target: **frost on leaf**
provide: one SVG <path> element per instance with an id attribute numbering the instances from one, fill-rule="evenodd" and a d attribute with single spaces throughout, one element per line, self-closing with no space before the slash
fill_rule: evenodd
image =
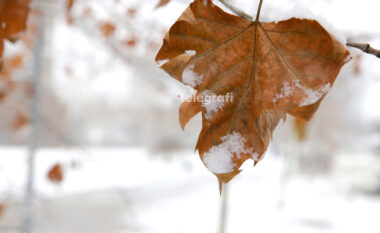
<path id="1" fill-rule="evenodd" d="M 253 159 L 256 163 L 261 159 L 269 144 L 273 131 L 281 119 L 285 118 L 286 113 L 306 120 L 310 119 L 333 84 L 342 66 L 351 59 L 349 53 L 343 45 L 329 33 L 315 20 L 293 18 L 275 23 L 253 22 L 227 13 L 208 0 L 194 0 L 170 29 L 164 38 L 162 47 L 156 56 L 156 60 L 170 59 L 160 67 L 178 81 L 191 86 L 198 92 L 194 96 L 225 96 L 228 92 L 234 97 L 231 102 L 216 102 L 210 105 L 197 101 L 184 102 L 180 108 L 179 116 L 182 129 L 197 113 L 202 112 L 202 128 L 196 147 L 205 165 L 216 174 L 220 181 L 227 182 L 238 173 L 241 165 L 248 159 Z M 239 142 L 236 132 L 245 140 L 241 149 L 254 148 L 253 153 L 236 153 L 227 146 L 231 142 Z M 196 54 L 189 54 L 193 49 Z"/>

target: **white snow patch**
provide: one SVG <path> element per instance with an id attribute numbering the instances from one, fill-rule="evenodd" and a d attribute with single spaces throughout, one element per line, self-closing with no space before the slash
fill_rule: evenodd
<path id="1" fill-rule="evenodd" d="M 273 103 L 277 103 L 279 99 L 291 96 L 295 89 L 294 87 L 296 87 L 300 89 L 304 92 L 306 96 L 304 97 L 302 101 L 299 105 L 300 107 L 308 105 L 313 104 L 316 102 L 326 94 L 331 88 L 331 86 L 329 82 L 317 90 L 314 90 L 310 88 L 308 88 L 302 85 L 301 84 L 299 80 L 296 80 L 292 82 L 294 86 L 291 86 L 288 82 L 284 82 L 284 86 L 281 90 L 280 94 L 276 94 L 276 95 L 273 99 Z"/>
<path id="2" fill-rule="evenodd" d="M 195 56 L 196 55 L 196 51 L 194 50 L 186 50 L 185 53 L 190 56 Z"/>
<path id="3" fill-rule="evenodd" d="M 284 82 L 284 84 L 281 90 L 280 94 L 276 94 L 276 95 L 273 99 L 273 103 L 277 103 L 279 99 L 286 97 L 289 97 L 292 93 L 294 90 L 294 88 L 290 86 L 291 85 L 287 82 Z"/>
<path id="4" fill-rule="evenodd" d="M 189 85 L 194 88 L 201 83 L 203 79 L 203 75 L 202 74 L 198 74 L 194 72 L 194 64 L 192 64 L 190 65 L 184 69 L 182 76 L 182 82 L 185 84 Z"/>
<path id="5" fill-rule="evenodd" d="M 304 106 L 316 103 L 317 101 L 331 89 L 331 87 L 330 83 L 327 83 L 327 84 L 320 88 L 321 89 L 315 90 L 315 91 L 310 88 L 306 88 L 302 86 L 301 86 L 304 91 L 306 95 L 302 101 L 302 102 L 300 105 L 301 107 Z"/>
<path id="6" fill-rule="evenodd" d="M 161 66 L 167 63 L 168 61 L 169 63 L 169 59 L 164 59 L 162 60 L 158 60 L 157 63 L 160 67 Z"/>
<path id="7" fill-rule="evenodd" d="M 219 110 L 223 108 L 225 99 L 223 95 L 217 95 L 214 93 L 208 90 L 206 90 L 202 92 L 201 91 L 200 95 L 202 98 L 202 107 L 205 109 L 206 113 L 205 115 L 206 119 L 211 119 L 212 115 L 219 111 Z"/>
<path id="8" fill-rule="evenodd" d="M 235 131 L 231 134 L 229 134 L 221 138 L 222 143 L 217 146 L 213 146 L 208 152 L 203 155 L 203 161 L 206 167 L 211 171 L 215 173 L 226 173 L 234 171 L 233 156 L 235 153 L 239 159 L 240 158 L 240 154 L 245 153 L 249 153 L 253 154 L 253 149 L 246 150 L 245 148 L 246 139 L 239 133 Z"/>

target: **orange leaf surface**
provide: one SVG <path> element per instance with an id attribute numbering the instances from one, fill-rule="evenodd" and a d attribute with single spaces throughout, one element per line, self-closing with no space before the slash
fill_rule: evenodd
<path id="1" fill-rule="evenodd" d="M 182 129 L 189 120 L 199 112 L 202 111 L 202 128 L 196 147 L 205 166 L 218 177 L 220 182 L 225 183 L 239 173 L 240 166 L 248 159 L 253 159 L 257 163 L 263 156 L 271 139 L 273 131 L 281 119 L 285 119 L 286 113 L 306 120 L 310 119 L 333 84 L 342 66 L 351 59 L 347 49 L 331 35 L 315 20 L 300 19 L 292 18 L 284 21 L 267 23 L 250 21 L 227 13 L 208 0 L 195 0 L 184 12 L 165 36 L 162 46 L 155 59 L 167 73 L 184 84 L 192 86 L 197 92 L 196 99 L 182 104 L 180 108 L 180 121 Z"/>

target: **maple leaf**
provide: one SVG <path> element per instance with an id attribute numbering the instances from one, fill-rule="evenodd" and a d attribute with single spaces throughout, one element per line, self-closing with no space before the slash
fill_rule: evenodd
<path id="1" fill-rule="evenodd" d="M 281 119 L 285 119 L 286 113 L 306 120 L 310 119 L 333 84 L 342 66 L 351 59 L 347 49 L 314 20 L 292 18 L 284 21 L 266 23 L 248 20 L 227 13 L 213 4 L 211 0 L 194 0 L 169 30 L 155 59 L 167 73 L 179 81 L 194 88 L 197 92 L 190 101 L 184 102 L 180 108 L 180 121 L 182 129 L 190 119 L 198 113 L 202 111 L 202 127 L 196 147 L 205 166 L 218 177 L 220 184 L 227 182 L 239 173 L 240 166 L 248 159 L 253 159 L 257 163 L 263 156 L 271 139 L 273 131 Z"/>
<path id="2" fill-rule="evenodd" d="M 7 40 L 14 41 L 20 38 L 20 32 L 26 29 L 26 22 L 29 12 L 29 6 L 30 0 L 11 0 L 13 1 L 5 0 L 0 0 L 0 59 L 2 56 L 4 44 L 4 39 L 9 39 Z"/>

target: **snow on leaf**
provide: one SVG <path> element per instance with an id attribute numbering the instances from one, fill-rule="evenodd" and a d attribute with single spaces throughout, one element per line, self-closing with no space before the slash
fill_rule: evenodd
<path id="1" fill-rule="evenodd" d="M 196 55 L 196 51 L 194 50 L 186 50 L 185 53 L 190 56 L 195 56 Z"/>
<path id="2" fill-rule="evenodd" d="M 197 74 L 194 70 L 194 64 L 191 64 L 191 65 L 185 68 L 182 75 L 182 82 L 185 84 L 189 85 L 194 88 L 201 83 L 203 79 L 203 75 L 201 74 Z M 186 54 L 186 51 L 185 52 Z"/>
<path id="3" fill-rule="evenodd" d="M 203 154 L 203 161 L 206 167 L 211 171 L 215 173 L 226 173 L 233 172 L 235 167 L 234 160 L 239 158 L 242 153 L 252 153 L 252 149 L 247 151 L 245 148 L 246 139 L 237 132 L 232 132 L 234 133 L 221 137 L 222 143 L 216 146 L 214 146 L 207 152 Z M 234 155 L 236 158 L 234 159 Z"/>
<path id="4" fill-rule="evenodd" d="M 325 95 L 331 88 L 331 87 L 330 83 L 327 83 L 327 84 L 323 86 L 319 89 L 315 91 L 311 89 L 304 89 L 305 91 L 306 96 L 305 96 L 300 105 L 301 107 L 303 106 L 310 105 L 315 103 Z"/>
<path id="5" fill-rule="evenodd" d="M 202 92 L 201 91 L 200 95 L 202 98 L 202 106 L 205 110 L 205 118 L 207 119 L 211 119 L 213 114 L 217 112 L 221 109 L 222 109 L 225 103 L 224 102 L 224 96 L 220 95 L 219 96 L 212 92 L 208 90 L 206 90 Z"/>
<path id="6" fill-rule="evenodd" d="M 161 66 L 168 62 L 170 60 L 168 59 L 165 59 L 161 60 L 157 60 L 156 63 L 160 66 Z"/>
<path id="7" fill-rule="evenodd" d="M 216 174 L 220 182 L 227 182 L 239 172 L 239 168 L 246 159 L 253 159 L 259 161 L 268 147 L 273 131 L 281 119 L 284 119 L 286 113 L 307 120 L 312 117 L 324 97 L 332 86 L 342 66 L 349 61 L 350 55 L 344 46 L 330 34 L 315 20 L 293 18 L 275 23 L 253 22 L 227 13 L 208 0 L 195 0 L 184 12 L 171 28 L 164 38 L 163 44 L 155 60 L 170 59 L 161 68 L 178 81 L 191 86 L 201 95 L 223 96 L 231 92 L 233 101 L 209 107 L 196 101 L 183 103 L 180 108 L 180 120 L 182 129 L 189 120 L 199 112 L 202 111 L 202 128 L 196 147 L 201 157 L 210 170 L 233 171 L 222 174 Z M 241 154 L 219 147 L 228 141 L 225 135 L 234 135 L 238 131 L 240 136 L 246 140 L 244 148 L 255 148 L 254 152 Z M 229 161 L 231 157 L 233 161 L 233 167 L 219 161 Z M 215 169 L 214 164 L 225 164 L 224 169 Z M 189 57 L 188 50 L 197 50 L 196 54 Z"/>

